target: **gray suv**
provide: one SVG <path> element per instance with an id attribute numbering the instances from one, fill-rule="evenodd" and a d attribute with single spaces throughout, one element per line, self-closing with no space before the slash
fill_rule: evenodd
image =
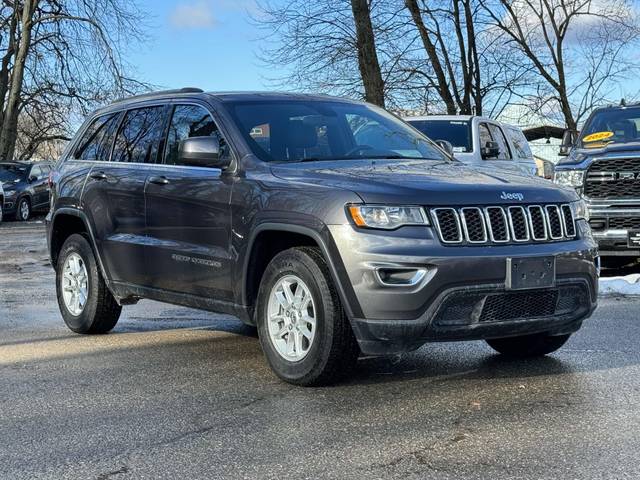
<path id="1" fill-rule="evenodd" d="M 596 307 L 597 252 L 577 194 L 540 179 L 512 174 L 482 174 L 454 160 L 425 136 L 382 109 L 360 102 L 324 96 L 252 93 L 205 93 L 193 88 L 134 97 L 97 111 L 85 122 L 59 161 L 52 176 L 52 208 L 47 220 L 50 255 L 56 270 L 60 311 L 68 327 L 78 333 L 106 333 L 116 325 L 122 307 L 144 298 L 234 315 L 257 328 L 263 351 L 274 372 L 289 383 L 315 385 L 331 382 L 349 372 L 360 354 L 379 355 L 405 353 L 431 341 L 486 340 L 497 352 L 518 357 L 548 354 L 562 346 Z"/>

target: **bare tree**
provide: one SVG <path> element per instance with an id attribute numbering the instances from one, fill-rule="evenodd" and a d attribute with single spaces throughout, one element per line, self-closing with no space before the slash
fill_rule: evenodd
<path id="1" fill-rule="evenodd" d="M 403 42 L 401 38 L 406 19 L 401 17 L 403 6 L 398 0 L 322 0 L 311 2 L 304 0 L 288 0 L 283 3 L 264 0 L 259 2 L 259 12 L 253 16 L 253 22 L 266 33 L 258 40 L 260 44 L 259 59 L 274 72 L 268 78 L 274 85 L 303 90 L 330 92 L 335 94 L 363 98 L 380 105 L 385 105 L 391 97 L 388 85 L 398 61 L 397 49 Z"/>
<path id="2" fill-rule="evenodd" d="M 359 69 L 363 84 L 366 100 L 377 105 L 384 107 L 385 103 L 384 92 L 384 83 L 381 72 L 379 63 L 375 41 L 375 37 L 371 20 L 371 14 L 368 0 L 351 0 L 352 9 L 355 26 Z"/>
<path id="3" fill-rule="evenodd" d="M 555 104 L 568 128 L 575 129 L 585 114 L 606 98 L 612 85 L 637 69 L 637 65 L 631 63 L 631 52 L 638 46 L 638 20 L 633 0 L 611 0 L 607 2 L 591 0 L 479 0 L 493 25 L 496 36 L 501 39 L 506 48 L 513 47 L 520 53 L 520 64 L 524 59 L 543 81 L 534 88 L 525 88 L 515 93 L 536 111 L 549 111 L 550 103 Z"/>
<path id="4" fill-rule="evenodd" d="M 142 13 L 125 0 L 30 0 L 19 2 L 4 0 L 0 11 L 0 158 L 28 158 L 39 150 L 39 145 L 67 138 L 72 127 L 74 113 L 81 115 L 99 103 L 147 87 L 127 75 L 128 67 L 120 55 L 129 44 L 143 41 L 145 24 Z"/>

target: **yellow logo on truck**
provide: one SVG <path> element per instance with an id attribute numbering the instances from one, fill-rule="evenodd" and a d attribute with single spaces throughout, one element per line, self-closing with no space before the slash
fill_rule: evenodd
<path id="1" fill-rule="evenodd" d="M 614 136 L 614 132 L 608 131 L 602 131 L 604 132 L 599 132 L 588 135 L 587 136 L 583 138 L 583 142 L 591 142 L 602 141 L 610 138 Z"/>

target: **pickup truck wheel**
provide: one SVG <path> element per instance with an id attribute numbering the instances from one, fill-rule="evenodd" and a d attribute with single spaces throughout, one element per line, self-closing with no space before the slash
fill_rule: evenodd
<path id="1" fill-rule="evenodd" d="M 77 333 L 88 334 L 96 334 L 107 333 L 115 327 L 121 312 L 121 307 L 116 301 L 108 289 L 98 268 L 92 248 L 85 237 L 78 234 L 73 234 L 65 242 L 58 257 L 56 272 L 57 299 L 61 313 L 68 328 Z"/>
<path id="2" fill-rule="evenodd" d="M 326 263 L 319 249 L 311 247 L 298 247 L 281 252 L 268 265 L 263 276 L 258 294 L 257 317 L 258 332 L 262 348 L 271 367 L 280 378 L 290 383 L 305 386 L 311 386 L 332 383 L 348 374 L 357 361 L 359 349 L 349 322 L 344 313 Z"/>
<path id="3" fill-rule="evenodd" d="M 557 350 L 563 346 L 571 336 L 571 334 L 554 336 L 553 336 L 544 333 L 524 336 L 493 339 L 485 340 L 496 351 L 507 356 L 521 358 L 543 356 L 553 352 Z"/>

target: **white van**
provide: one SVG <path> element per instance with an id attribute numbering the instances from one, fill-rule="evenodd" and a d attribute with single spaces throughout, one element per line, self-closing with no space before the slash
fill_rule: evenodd
<path id="1" fill-rule="evenodd" d="M 477 166 L 510 170 L 536 176 L 537 167 L 529 145 L 523 133 L 518 127 L 504 124 L 488 118 L 477 116 L 454 116 L 434 115 L 432 116 L 406 117 L 404 120 L 435 141 L 445 141 L 451 144 L 455 158 L 465 163 Z"/>

